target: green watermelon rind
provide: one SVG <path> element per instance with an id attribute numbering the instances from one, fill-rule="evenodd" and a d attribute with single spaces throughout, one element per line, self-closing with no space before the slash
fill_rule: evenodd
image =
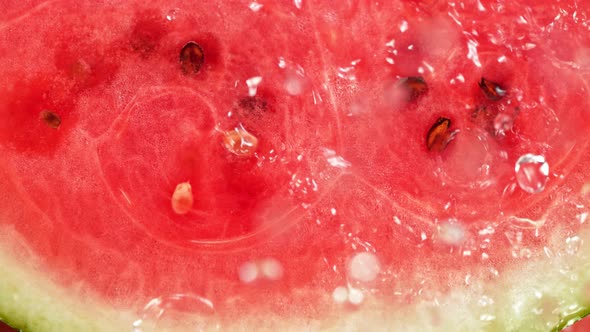
<path id="1" fill-rule="evenodd" d="M 388 306 L 368 296 L 358 311 L 338 313 L 335 309 L 333 316 L 328 316 L 325 321 L 314 321 L 293 317 L 289 320 L 261 312 L 264 324 L 259 317 L 243 317 L 223 326 L 229 330 L 243 330 L 245 326 L 258 326 L 257 330 L 299 330 L 304 327 L 310 330 L 335 331 L 482 331 L 494 332 L 507 331 L 558 331 L 590 313 L 590 298 L 588 294 L 590 282 L 590 244 L 584 243 L 576 255 L 568 255 L 565 250 L 565 244 L 559 231 L 555 231 L 555 238 L 551 250 L 557 254 L 550 258 L 539 258 L 520 261 L 511 268 L 501 272 L 494 281 L 478 282 L 474 277 L 469 286 L 459 287 L 439 297 L 437 306 L 431 301 L 419 302 L 390 310 Z M 82 283 L 73 287 L 61 287 L 50 280 L 51 273 L 44 271 L 42 263 L 29 252 L 7 247 L 8 239 L 22 247 L 24 242 L 14 232 L 4 228 L 0 250 L 0 265 L 3 271 L 0 275 L 0 319 L 10 325 L 27 332 L 74 332 L 133 331 L 132 324 L 138 317 L 143 304 L 138 303 L 127 308 L 118 308 L 100 300 L 98 295 L 86 290 Z M 491 308 L 482 307 L 477 304 L 482 295 L 490 296 L 495 302 Z M 535 314 L 532 309 L 541 307 L 546 303 L 545 311 L 552 311 L 552 314 Z M 494 316 L 494 320 L 486 321 L 480 319 L 484 314 Z M 586 230 L 579 235 L 583 239 L 589 238 L 590 232 Z M 326 305 L 330 306 L 331 294 L 326 294 Z M 519 311 L 514 310 L 518 303 Z"/>

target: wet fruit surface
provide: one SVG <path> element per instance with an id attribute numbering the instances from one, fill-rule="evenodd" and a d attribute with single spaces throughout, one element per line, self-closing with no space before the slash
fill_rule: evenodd
<path id="1" fill-rule="evenodd" d="M 552 241 L 559 241 L 563 255 L 576 255 L 582 240 L 577 237 L 587 218 L 588 147 L 590 116 L 587 5 L 522 3 L 474 2 L 295 2 L 142 3 L 94 4 L 57 1 L 17 6 L 0 17 L 0 48 L 9 62 L 0 68 L 0 181 L 6 193 L 0 196 L 1 224 L 6 234 L 18 234 L 32 255 L 41 256 L 51 278 L 64 286 L 76 284 L 108 303 L 137 309 L 136 332 L 146 330 L 146 321 L 157 320 L 161 307 L 173 312 L 194 311 L 221 326 L 240 317 L 269 314 L 315 321 L 377 301 L 383 308 L 400 307 L 419 301 L 433 302 L 456 287 L 492 281 L 512 267 L 546 256 Z M 493 325 L 494 294 L 485 294 L 480 321 Z M 546 324 L 560 322 L 549 313 Z M 212 15 L 214 6 L 227 15 Z"/>

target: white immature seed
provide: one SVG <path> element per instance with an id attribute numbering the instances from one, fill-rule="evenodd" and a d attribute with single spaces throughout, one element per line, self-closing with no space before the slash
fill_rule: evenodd
<path id="1" fill-rule="evenodd" d="M 192 188 L 189 182 L 182 182 L 177 185 L 171 199 L 171 204 L 173 211 L 177 214 L 182 215 L 188 213 L 192 209 L 194 202 L 194 197 L 192 192 Z"/>

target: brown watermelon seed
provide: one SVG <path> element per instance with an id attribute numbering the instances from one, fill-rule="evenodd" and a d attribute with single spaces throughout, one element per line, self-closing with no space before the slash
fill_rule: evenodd
<path id="1" fill-rule="evenodd" d="M 442 152 L 453 139 L 458 132 L 458 130 L 452 131 L 450 129 L 451 124 L 451 120 L 443 117 L 439 117 L 432 127 L 428 131 L 426 139 L 426 144 L 429 151 Z"/>
<path id="2" fill-rule="evenodd" d="M 181 49 L 179 58 L 181 67 L 183 72 L 187 75 L 192 74 L 197 74 L 200 70 L 204 62 L 204 52 L 201 46 L 194 41 L 190 41 Z"/>
<path id="3" fill-rule="evenodd" d="M 506 90 L 503 88 L 497 83 L 488 80 L 482 77 L 479 83 L 478 84 L 481 89 L 487 98 L 490 100 L 496 101 L 502 99 L 506 94 Z"/>
<path id="4" fill-rule="evenodd" d="M 399 80 L 399 84 L 404 88 L 405 88 L 408 93 L 408 101 L 414 101 L 423 95 L 428 91 L 428 86 L 424 78 L 420 76 L 414 77 L 406 77 Z"/>
<path id="5" fill-rule="evenodd" d="M 61 119 L 58 114 L 48 110 L 42 110 L 40 114 L 40 120 L 42 121 L 48 126 L 54 129 L 57 129 L 61 124 Z"/>

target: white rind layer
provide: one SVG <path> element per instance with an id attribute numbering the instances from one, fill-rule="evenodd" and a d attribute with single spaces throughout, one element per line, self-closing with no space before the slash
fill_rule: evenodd
<path id="1" fill-rule="evenodd" d="M 431 300 L 401 306 L 382 303 L 369 295 L 357 310 L 337 309 L 323 320 L 309 320 L 294 316 L 287 320 L 265 313 L 255 316 L 242 317 L 221 323 L 221 330 L 236 331 L 262 330 L 275 331 L 419 331 L 550 331 L 584 315 L 589 308 L 590 276 L 590 241 L 586 241 L 575 254 L 567 254 L 559 231 L 554 231 L 555 239 L 547 248 L 554 254 L 549 257 L 523 260 L 501 273 L 493 281 L 479 282 L 475 270 L 469 282 Z M 0 267 L 0 318 L 5 321 L 28 332 L 118 332 L 133 332 L 132 322 L 138 319 L 142 304 L 132 308 L 115 308 L 101 300 L 91 292 L 85 291 L 82 283 L 76 287 L 64 288 L 49 280 L 40 263 L 23 245 L 12 229 L 4 228 L 0 234 Z M 189 327 L 176 324 L 170 331 L 186 331 Z M 590 230 L 586 230 L 579 234 L 582 239 L 590 239 Z M 332 302 L 331 294 L 326 294 L 326 302 Z M 218 330 L 218 326 L 212 323 L 211 330 Z M 486 303 L 485 299 L 492 299 L 494 303 Z M 9 249 L 8 241 L 13 242 Z M 144 332 L 151 331 L 145 327 Z"/>

